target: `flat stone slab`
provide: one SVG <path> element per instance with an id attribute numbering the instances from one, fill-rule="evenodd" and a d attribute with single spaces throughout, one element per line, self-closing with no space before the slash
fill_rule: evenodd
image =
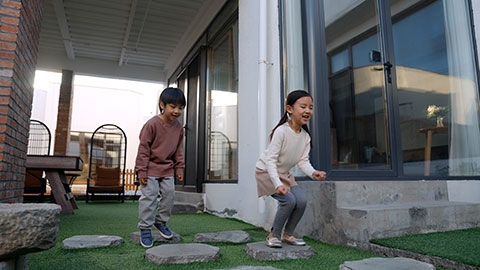
<path id="1" fill-rule="evenodd" d="M 370 258 L 362 260 L 356 261 L 347 261 L 339 266 L 339 270 L 381 270 L 385 269 L 392 270 L 434 270 L 436 269 L 433 265 L 423 262 L 407 258 L 399 257 L 394 258 Z"/>
<path id="2" fill-rule="evenodd" d="M 248 255 L 257 260 L 273 260 L 294 259 L 298 259 L 311 258 L 315 253 L 314 249 L 309 246 L 297 246 L 282 244 L 282 248 L 271 248 L 267 246 L 265 241 L 252 243 L 247 244 L 245 250 Z"/>
<path id="3" fill-rule="evenodd" d="M 268 266 L 239 266 L 234 268 L 222 269 L 225 270 L 281 270 L 279 269 L 274 267 Z"/>
<path id="4" fill-rule="evenodd" d="M 74 236 L 63 240 L 62 245 L 62 249 L 72 249 L 93 248 L 102 247 L 115 246 L 119 245 L 124 242 L 123 238 L 118 236 L 100 235 L 80 235 Z"/>
<path id="5" fill-rule="evenodd" d="M 172 231 L 173 235 L 172 239 L 168 240 L 163 238 L 160 234 L 156 229 L 152 229 L 152 234 L 153 242 L 173 243 L 177 243 L 183 240 L 181 236 L 178 234 L 174 232 L 173 233 Z M 130 240 L 135 243 L 140 244 L 140 232 L 138 231 L 134 232 L 132 232 L 130 236 Z"/>
<path id="6" fill-rule="evenodd" d="M 148 261 L 158 264 L 181 264 L 195 262 L 203 262 L 215 260 L 220 257 L 220 248 L 204 244 L 193 243 L 195 244 L 178 244 L 162 245 L 151 248 L 147 250 L 145 256 Z"/>
<path id="7" fill-rule="evenodd" d="M 247 242 L 251 240 L 250 236 L 247 232 L 239 230 L 236 230 L 232 231 L 227 231 L 207 233 L 199 233 L 195 235 L 193 242 L 222 242 L 239 243 L 243 243 Z"/>
<path id="8" fill-rule="evenodd" d="M 13 203 L 15 204 L 0 203 L 0 261 L 2 261 L 32 252 L 36 252 L 48 249 L 55 246 L 57 238 L 61 207 L 56 204 L 33 204 Z"/>

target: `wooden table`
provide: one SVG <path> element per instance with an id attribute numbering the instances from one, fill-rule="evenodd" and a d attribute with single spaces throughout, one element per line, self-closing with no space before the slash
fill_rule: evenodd
<path id="1" fill-rule="evenodd" d="M 448 127 L 444 126 L 445 127 L 437 127 L 421 128 L 418 132 L 425 133 L 426 137 L 425 154 L 424 160 L 425 164 L 424 169 L 424 175 L 429 177 L 430 173 L 431 149 L 432 143 L 432 138 L 433 134 L 448 134 Z"/>
<path id="2" fill-rule="evenodd" d="M 58 204 L 62 207 L 61 213 L 66 214 L 73 214 L 74 209 L 78 209 L 78 206 L 73 195 L 72 195 L 67 178 L 64 171 L 83 171 L 83 161 L 80 157 L 70 156 L 58 156 L 36 155 L 27 155 L 26 165 L 26 169 L 31 169 L 42 170 L 46 173 L 46 177 L 50 184 L 53 195 L 57 204 Z"/>

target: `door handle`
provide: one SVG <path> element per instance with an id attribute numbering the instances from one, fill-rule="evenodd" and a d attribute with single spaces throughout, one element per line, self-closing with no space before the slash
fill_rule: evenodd
<path id="1" fill-rule="evenodd" d="M 391 67 L 392 69 L 393 65 L 388 61 L 384 63 L 384 68 L 387 75 L 387 79 L 388 83 L 392 83 Z"/>

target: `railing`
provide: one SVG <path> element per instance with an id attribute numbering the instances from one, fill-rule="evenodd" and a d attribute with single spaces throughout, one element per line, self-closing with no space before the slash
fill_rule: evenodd
<path id="1" fill-rule="evenodd" d="M 136 188 L 135 183 L 134 185 L 136 175 L 134 169 L 126 169 L 125 172 L 125 190 L 133 190 L 133 192 Z"/>

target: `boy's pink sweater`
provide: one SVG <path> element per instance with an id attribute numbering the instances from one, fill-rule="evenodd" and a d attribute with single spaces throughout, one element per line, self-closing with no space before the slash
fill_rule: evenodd
<path id="1" fill-rule="evenodd" d="M 159 116 L 155 116 L 146 122 L 141 131 L 139 136 L 140 140 L 137 155 L 135 168 L 139 178 L 146 178 L 147 176 L 160 177 L 173 176 L 175 172 L 183 175 L 183 171 L 185 166 L 182 144 L 183 143 L 184 131 L 181 123 L 177 120 L 171 123 L 162 120 Z"/>

